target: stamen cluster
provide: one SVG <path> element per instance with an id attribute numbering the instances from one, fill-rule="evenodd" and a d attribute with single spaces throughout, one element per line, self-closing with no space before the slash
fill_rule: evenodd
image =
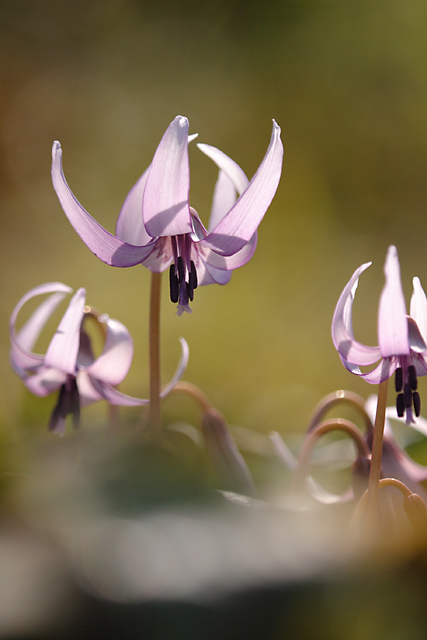
<path id="1" fill-rule="evenodd" d="M 171 237 L 174 260 L 170 267 L 169 273 L 170 293 L 170 298 L 173 303 L 179 302 L 180 307 L 187 307 L 189 301 L 193 301 L 194 297 L 194 291 L 198 285 L 197 273 L 194 261 L 190 259 L 191 245 L 191 240 L 188 234 L 177 236 Z"/>
<path id="2" fill-rule="evenodd" d="M 395 389 L 397 394 L 396 405 L 397 413 L 399 417 L 403 417 L 405 410 L 411 414 L 413 406 L 416 417 L 420 417 L 420 406 L 421 408 L 420 396 L 417 390 L 418 384 L 416 369 L 414 365 L 411 365 L 404 370 L 402 367 L 397 368 L 395 372 Z"/>

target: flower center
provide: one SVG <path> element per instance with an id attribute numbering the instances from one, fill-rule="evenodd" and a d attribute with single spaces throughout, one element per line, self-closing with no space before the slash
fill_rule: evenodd
<path id="1" fill-rule="evenodd" d="M 395 389 L 397 394 L 396 403 L 397 415 L 402 418 L 406 411 L 406 421 L 409 425 L 414 422 L 412 411 L 413 408 L 417 418 L 420 414 L 420 396 L 417 390 L 418 384 L 416 369 L 414 365 L 408 365 L 396 368 L 395 375 Z"/>
<path id="2" fill-rule="evenodd" d="M 174 260 L 170 267 L 169 275 L 170 289 L 170 298 L 173 303 L 177 303 L 184 308 L 188 307 L 188 302 L 194 300 L 194 291 L 198 285 L 197 273 L 194 261 L 191 258 L 191 248 L 192 242 L 189 234 L 177 236 L 171 237 Z"/>
<path id="3" fill-rule="evenodd" d="M 71 414 L 74 428 L 78 428 L 80 424 L 80 402 L 79 393 L 75 376 L 68 375 L 66 382 L 62 385 L 60 389 L 57 403 L 52 413 L 48 428 L 51 431 L 62 431 L 66 417 Z"/>

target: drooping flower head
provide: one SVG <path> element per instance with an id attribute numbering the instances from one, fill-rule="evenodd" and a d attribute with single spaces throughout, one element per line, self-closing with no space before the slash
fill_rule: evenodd
<path id="1" fill-rule="evenodd" d="M 46 396 L 59 390 L 59 397 L 50 419 L 49 430 L 63 434 L 66 416 L 71 415 L 75 427 L 79 426 L 80 408 L 103 399 L 114 405 L 137 406 L 147 404 L 148 400 L 133 398 L 118 391 L 114 387 L 123 381 L 129 370 L 133 355 L 133 341 L 129 332 L 122 323 L 105 314 L 97 316 L 97 321 L 102 328 L 105 336 L 104 349 L 97 359 L 93 354 L 90 337 L 85 328 L 85 318 L 93 312 L 86 304 L 86 292 L 82 287 L 73 296 L 44 355 L 37 354 L 32 351 L 46 323 L 60 302 L 72 289 L 61 283 L 53 282 L 36 287 L 23 296 L 14 309 L 9 323 L 11 344 L 10 357 L 12 367 L 30 391 L 38 396 Z M 51 294 L 38 307 L 20 330 L 16 332 L 16 321 L 21 308 L 32 298 L 43 294 Z M 185 370 L 188 360 L 188 344 L 181 338 L 182 357 L 172 382 L 162 392 L 163 397 L 171 390 Z"/>
<path id="2" fill-rule="evenodd" d="M 413 278 L 413 292 L 410 305 L 410 313 L 408 317 L 401 282 L 399 261 L 396 247 L 389 246 L 384 268 L 385 284 L 380 299 L 378 315 L 378 338 L 379 346 L 371 347 L 362 344 L 354 339 L 352 324 L 352 308 L 359 277 L 372 263 L 366 263 L 357 269 L 343 291 L 336 306 L 332 324 L 332 339 L 344 365 L 348 370 L 372 384 L 378 384 L 388 378 L 395 372 L 395 386 L 397 394 L 396 407 L 399 418 L 405 414 L 407 424 L 414 423 L 413 411 L 416 416 L 420 416 L 420 398 L 417 388 L 418 384 L 417 377 L 427 374 L 427 299 L 419 279 Z M 373 370 L 363 373 L 359 367 L 371 365 L 381 360 Z"/>
<path id="3" fill-rule="evenodd" d="M 246 264 L 254 253 L 257 240 L 257 229 L 273 198 L 279 183 L 284 149 L 280 139 L 280 127 L 273 120 L 273 132 L 266 155 L 251 181 L 234 161 L 215 147 L 199 143 L 198 148 L 219 166 L 219 176 L 216 184 L 208 230 L 204 227 L 197 213 L 189 204 L 190 175 L 187 143 L 196 136 L 188 136 L 189 123 L 186 117 L 177 116 L 167 129 L 155 153 L 151 164 L 128 193 L 118 218 L 115 235 L 108 232 L 93 219 L 79 203 L 68 186 L 62 170 L 62 150 L 59 142 L 54 142 L 52 152 L 52 178 L 54 187 L 66 216 L 83 241 L 96 256 L 107 264 L 119 267 L 129 267 L 141 263 L 152 271 L 160 272 L 170 267 L 170 295 L 173 302 L 178 304 L 178 315 L 190 310 L 189 305 L 197 286 L 216 283 L 225 285 L 230 279 L 232 270 Z"/>

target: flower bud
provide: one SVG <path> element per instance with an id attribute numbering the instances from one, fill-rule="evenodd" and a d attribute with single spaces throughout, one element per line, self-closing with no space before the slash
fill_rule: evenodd
<path id="1" fill-rule="evenodd" d="M 412 525 L 417 536 L 422 540 L 427 543 L 427 506 L 423 499 L 417 494 L 414 493 L 404 497 L 403 506 L 406 514 Z"/>

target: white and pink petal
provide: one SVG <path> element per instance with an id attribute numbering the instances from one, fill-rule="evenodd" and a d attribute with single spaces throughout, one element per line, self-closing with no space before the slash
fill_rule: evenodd
<path id="1" fill-rule="evenodd" d="M 273 120 L 273 131 L 269 147 L 265 156 L 256 173 L 243 193 L 232 208 L 202 242 L 204 246 L 223 256 L 230 256 L 241 250 L 250 240 L 256 231 L 270 204 L 276 192 L 280 180 L 283 157 L 283 147 L 280 137 L 280 127 Z"/>
<path id="2" fill-rule="evenodd" d="M 369 347 L 355 340 L 353 335 L 352 320 L 352 308 L 359 277 L 372 263 L 369 262 L 362 265 L 354 272 L 351 278 L 345 287 L 338 301 L 334 314 L 332 324 L 332 340 L 343 361 L 353 365 L 362 366 L 373 364 L 379 360 L 381 356 L 380 347 Z"/>
<path id="3" fill-rule="evenodd" d="M 189 202 L 190 174 L 188 152 L 188 134 L 189 124 L 187 118 L 178 115 L 169 126 L 164 135 L 156 151 L 148 173 L 142 201 L 142 216 L 147 233 L 154 238 L 161 236 L 171 236 L 191 233 L 192 229 Z"/>
<path id="4" fill-rule="evenodd" d="M 378 317 L 378 336 L 379 344 L 382 356 L 385 357 L 409 355 L 410 351 L 406 306 L 401 283 L 399 260 L 396 248 L 392 245 L 388 250 L 385 263 L 384 270 L 386 281 L 382 292 L 380 298 Z"/>
<path id="5" fill-rule="evenodd" d="M 52 150 L 52 182 L 64 212 L 74 229 L 89 249 L 101 260 L 107 264 L 118 267 L 129 267 L 140 263 L 148 258 L 154 247 L 154 241 L 150 244 L 142 246 L 135 246 L 122 240 L 105 230 L 82 206 L 71 191 L 65 179 L 62 168 L 62 150 L 59 142 L 54 142 Z"/>
<path id="6" fill-rule="evenodd" d="M 9 323 L 11 347 L 10 357 L 14 367 L 22 370 L 38 368 L 43 362 L 44 356 L 31 352 L 48 319 L 65 295 L 72 292 L 72 288 L 57 282 L 53 282 L 35 287 L 25 294 L 20 300 L 13 311 Z M 26 302 L 39 295 L 47 294 L 48 292 L 53 294 L 43 302 L 39 306 L 28 320 L 18 332 L 16 332 L 16 321 L 19 313 Z"/>
<path id="7" fill-rule="evenodd" d="M 93 378 L 97 378 L 113 386 L 121 383 L 126 376 L 130 368 L 133 356 L 133 340 L 127 328 L 120 322 L 105 315 L 99 317 L 98 321 L 104 323 L 107 328 L 107 334 L 102 354 L 86 369 L 87 373 Z"/>
<path id="8" fill-rule="evenodd" d="M 80 342 L 80 331 L 84 313 L 83 309 L 85 305 L 86 293 L 85 288 L 80 288 L 73 296 L 65 313 L 48 347 L 45 357 L 45 365 L 74 376 L 77 370 L 76 365 Z"/>

